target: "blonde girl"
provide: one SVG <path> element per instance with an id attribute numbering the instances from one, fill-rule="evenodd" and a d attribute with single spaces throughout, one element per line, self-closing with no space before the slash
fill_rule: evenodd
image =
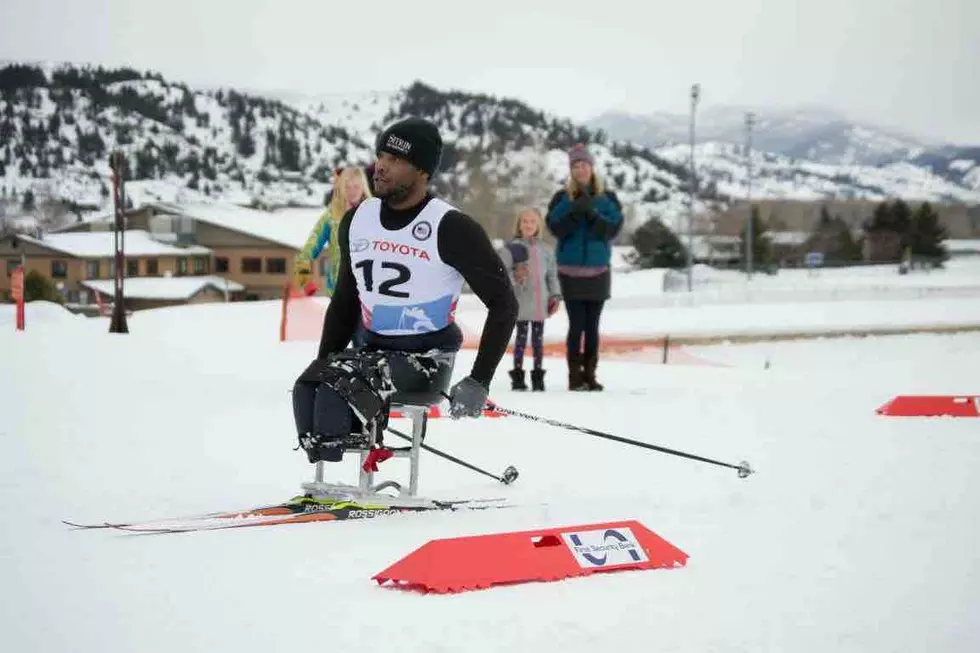
<path id="1" fill-rule="evenodd" d="M 309 282 L 312 271 L 312 264 L 326 247 L 327 263 L 325 267 L 325 287 L 327 295 L 332 295 L 339 273 L 340 256 L 338 240 L 335 236 L 341 220 L 348 210 L 354 208 L 371 195 L 370 187 L 364 170 L 356 166 L 349 166 L 340 170 L 336 176 L 334 186 L 328 206 L 312 230 L 303 248 L 297 257 L 294 269 L 294 279 L 301 288 Z"/>

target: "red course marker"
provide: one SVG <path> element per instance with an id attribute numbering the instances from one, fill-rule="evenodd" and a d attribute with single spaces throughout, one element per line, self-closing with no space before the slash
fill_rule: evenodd
<path id="1" fill-rule="evenodd" d="M 980 396 L 973 395 L 945 396 L 937 395 L 913 396 L 899 395 L 876 410 L 877 414 L 887 416 L 918 417 L 980 417 Z"/>
<path id="2" fill-rule="evenodd" d="M 684 567 L 689 556 L 635 520 L 526 531 L 432 540 L 373 577 L 378 583 L 393 582 L 398 588 L 442 593 L 487 588 L 492 586 L 539 581 L 551 581 L 603 572 Z"/>

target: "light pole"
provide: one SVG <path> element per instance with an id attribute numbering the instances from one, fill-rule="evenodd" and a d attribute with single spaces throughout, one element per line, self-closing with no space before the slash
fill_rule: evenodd
<path id="1" fill-rule="evenodd" d="M 691 100 L 690 109 L 690 174 L 689 197 L 688 229 L 687 264 L 687 284 L 689 293 L 693 288 L 693 228 L 695 204 L 695 194 L 697 186 L 697 180 L 695 164 L 695 122 L 696 110 L 700 95 L 700 84 L 695 83 L 691 86 L 690 95 Z"/>
<path id="2" fill-rule="evenodd" d="M 751 111 L 745 114 L 746 144 L 747 188 L 746 194 L 748 209 L 747 228 L 746 251 L 746 269 L 748 279 L 751 279 L 753 270 L 754 238 L 752 201 L 752 163 L 751 159 L 752 139 L 752 129 L 754 125 L 756 116 Z"/>
<path id="3" fill-rule="evenodd" d="M 110 333 L 128 333 L 124 301 L 124 286 L 125 264 L 124 250 L 125 228 L 125 182 L 124 178 L 123 155 L 122 151 L 115 151 L 110 158 L 110 165 L 113 175 L 114 237 L 114 259 L 115 263 L 114 278 L 114 304 L 110 324 Z"/>

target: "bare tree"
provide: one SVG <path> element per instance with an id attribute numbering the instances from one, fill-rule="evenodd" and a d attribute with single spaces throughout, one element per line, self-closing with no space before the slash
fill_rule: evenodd
<path id="1" fill-rule="evenodd" d="M 72 222 L 72 214 L 67 204 L 61 200 L 51 199 L 45 199 L 37 204 L 34 215 L 38 229 L 43 233 L 47 233 L 68 225 Z"/>
<path id="2" fill-rule="evenodd" d="M 0 211 L 0 239 L 2 239 L 10 234 L 14 233 L 13 225 L 11 224 L 10 220 L 6 214 Z"/>
<path id="3" fill-rule="evenodd" d="M 20 206 L 15 197 L 0 199 L 0 239 L 18 232 L 17 225 L 15 219 L 20 213 Z"/>
<path id="4" fill-rule="evenodd" d="M 53 231 L 70 223 L 72 214 L 68 203 L 57 197 L 50 186 L 41 186 L 36 189 L 36 200 L 30 215 L 34 217 L 37 229 L 42 233 L 47 233 Z"/>
<path id="5" fill-rule="evenodd" d="M 623 204 L 623 226 L 612 244 L 619 246 L 627 246 L 633 244 L 633 233 L 638 228 L 637 224 L 637 210 L 634 203 Z"/>
<path id="6" fill-rule="evenodd" d="M 487 161 L 479 151 L 473 150 L 466 156 L 468 175 L 466 184 L 458 191 L 459 197 L 454 198 L 461 210 L 480 222 L 491 238 L 503 238 L 509 235 L 514 208 L 502 198 L 500 179 L 486 170 Z"/>
<path id="7" fill-rule="evenodd" d="M 530 150 L 527 165 L 516 181 L 514 197 L 519 205 L 538 208 L 544 213 L 548 203 L 557 189 L 557 182 L 550 177 L 548 165 L 547 152 L 542 146 L 536 146 Z"/>

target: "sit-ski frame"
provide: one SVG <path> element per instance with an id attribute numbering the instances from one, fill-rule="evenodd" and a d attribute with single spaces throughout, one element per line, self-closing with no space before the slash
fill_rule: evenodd
<path id="1" fill-rule="evenodd" d="M 379 439 L 381 434 L 376 421 L 368 425 L 364 429 L 368 437 L 368 448 L 349 449 L 360 453 L 359 477 L 357 485 L 324 483 L 324 461 L 315 462 L 314 481 L 301 484 L 303 491 L 319 498 L 335 498 L 341 500 L 352 500 L 376 498 L 382 498 L 388 501 L 395 499 L 399 504 L 412 503 L 430 503 L 425 499 L 417 498 L 419 475 L 419 464 L 421 445 L 425 435 L 428 415 L 428 406 L 408 405 L 398 405 L 398 411 L 412 419 L 412 446 L 389 448 L 394 457 L 408 458 L 410 467 L 407 493 L 399 482 L 389 480 L 377 485 L 374 484 L 374 472 L 364 470 L 364 465 Z M 397 497 L 379 494 L 382 489 L 393 488 L 399 492 Z"/>

